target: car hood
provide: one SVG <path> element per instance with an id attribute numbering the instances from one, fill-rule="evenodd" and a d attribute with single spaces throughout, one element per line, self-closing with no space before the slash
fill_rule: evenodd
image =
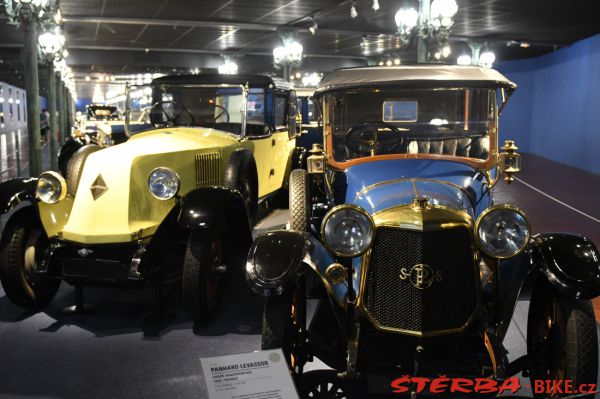
<path id="1" fill-rule="evenodd" d="M 468 213 L 472 217 L 476 217 L 481 210 L 489 206 L 489 196 L 486 188 L 484 176 L 476 170 L 464 164 L 457 162 L 422 160 L 391 160 L 378 162 L 360 164 L 347 169 L 345 173 L 346 185 L 346 195 L 345 202 L 361 206 L 372 214 L 393 207 L 412 204 L 418 197 L 428 197 L 430 205 L 440 206 Z"/>
<path id="2" fill-rule="evenodd" d="M 211 170 L 220 170 L 222 158 L 227 156 L 238 141 L 231 135 L 210 129 L 188 128 L 154 130 L 138 134 L 132 137 L 125 143 L 106 148 L 89 155 L 85 162 L 68 220 L 61 233 L 64 239 L 80 243 L 98 243 L 127 242 L 152 235 L 165 217 L 177 203 L 175 198 L 164 201 L 153 197 L 147 187 L 148 177 L 155 168 L 164 167 L 173 170 L 179 177 L 181 184 L 179 193 L 183 195 L 197 187 L 197 177 L 198 155 L 210 153 L 217 167 Z"/>

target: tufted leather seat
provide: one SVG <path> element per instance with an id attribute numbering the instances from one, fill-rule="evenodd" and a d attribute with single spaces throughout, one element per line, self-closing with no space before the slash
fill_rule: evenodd
<path id="1" fill-rule="evenodd" d="M 481 159 L 487 159 L 489 155 L 489 137 L 485 136 L 484 137 L 435 139 L 416 139 L 408 140 L 406 153 L 415 154 L 432 154 L 449 155 Z"/>

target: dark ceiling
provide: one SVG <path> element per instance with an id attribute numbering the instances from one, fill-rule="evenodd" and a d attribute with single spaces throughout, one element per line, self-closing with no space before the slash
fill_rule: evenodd
<path id="1" fill-rule="evenodd" d="M 76 72 L 81 88 L 80 97 L 89 95 L 83 77 L 90 74 L 188 71 L 192 68 L 211 69 L 222 63 L 221 54 L 236 55 L 241 72 L 272 72 L 272 49 L 281 43 L 277 29 L 281 27 L 296 28 L 296 39 L 303 44 L 305 57 L 300 70 L 324 72 L 341 66 L 360 65 L 386 57 L 400 57 L 405 63 L 416 60 L 415 47 L 403 48 L 395 33 L 394 13 L 403 6 L 418 7 L 418 0 L 379 0 L 381 8 L 376 12 L 371 9 L 372 0 L 356 0 L 358 15 L 354 20 L 350 16 L 351 0 L 123 0 L 60 0 L 64 20 L 63 27 L 70 55 L 67 61 Z M 459 7 L 451 37 L 452 55 L 448 61 L 454 62 L 456 57 L 467 50 L 466 40 L 477 40 L 495 51 L 498 60 L 534 57 L 600 32 L 600 0 L 457 0 Z M 0 79 L 18 84 L 22 81 L 22 64 L 20 60 L 23 33 L 0 16 Z M 312 36 L 308 30 L 311 15 L 316 21 L 320 29 Z M 526 42 L 532 46 L 526 48 L 506 45 L 511 41 Z"/>

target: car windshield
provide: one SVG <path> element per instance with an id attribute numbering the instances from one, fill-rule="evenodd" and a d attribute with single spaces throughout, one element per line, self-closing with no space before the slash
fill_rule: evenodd
<path id="1" fill-rule="evenodd" d="M 398 154 L 432 154 L 470 158 L 482 160 L 488 159 L 490 151 L 490 135 L 496 127 L 496 102 L 494 90 L 473 88 L 456 88 L 410 89 L 386 88 L 376 89 L 350 90 L 325 94 L 323 99 L 324 111 L 324 125 L 331 136 L 330 146 L 335 162 L 343 162 L 358 158 L 381 155 Z"/>
<path id="2" fill-rule="evenodd" d="M 251 134 L 264 134 L 265 126 L 265 96 L 263 88 L 253 88 L 249 90 L 246 100 L 242 86 L 208 85 L 154 85 L 151 90 L 143 91 L 141 96 L 132 96 L 131 104 L 132 114 L 130 127 L 133 132 L 143 130 L 149 125 L 153 127 L 192 126 L 212 128 L 228 132 L 237 135 L 241 135 L 244 119 L 246 123 L 246 133 Z M 246 108 L 246 119 L 244 115 L 244 108 Z"/>

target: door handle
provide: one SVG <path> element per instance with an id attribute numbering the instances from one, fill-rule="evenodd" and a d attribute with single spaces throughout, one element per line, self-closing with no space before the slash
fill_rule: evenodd
<path id="1" fill-rule="evenodd" d="M 275 169 L 271 169 L 270 172 L 270 176 L 274 176 L 275 174 Z"/>
<path id="2" fill-rule="evenodd" d="M 272 139 L 272 146 L 275 146 L 276 144 L 276 140 L 274 139 Z"/>

